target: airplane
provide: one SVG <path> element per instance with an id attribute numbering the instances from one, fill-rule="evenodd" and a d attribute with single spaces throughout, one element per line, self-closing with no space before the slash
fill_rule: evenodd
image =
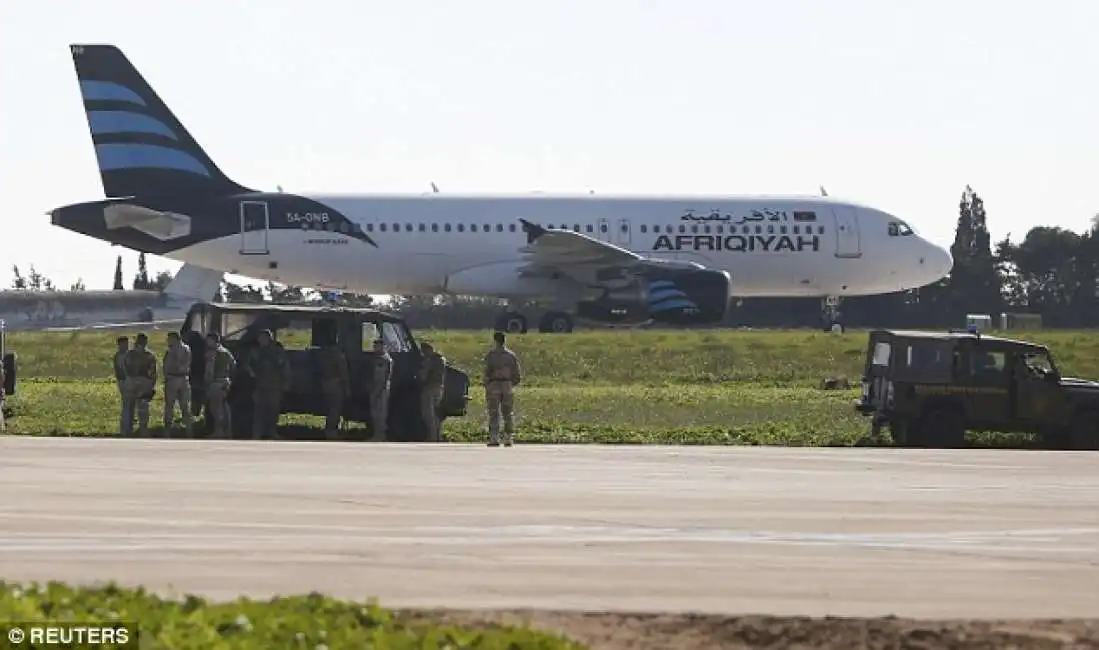
<path id="1" fill-rule="evenodd" d="M 189 264 L 185 264 L 162 291 L 133 290 L 57 291 L 38 291 L 12 290 L 0 291 L 0 319 L 8 331 L 44 331 L 51 332 L 110 329 L 157 328 L 182 324 L 188 310 L 193 303 L 214 300 L 225 274 Z"/>
<path id="2" fill-rule="evenodd" d="M 510 304 L 494 323 L 499 331 L 527 332 L 529 319 L 514 306 L 527 300 L 551 305 L 537 321 L 540 332 L 571 332 L 577 319 L 603 323 L 661 323 L 687 326 L 722 322 L 733 299 L 751 297 L 820 297 L 827 330 L 840 327 L 838 307 L 841 298 L 904 291 L 933 283 L 947 275 L 954 263 L 948 250 L 922 237 L 907 221 L 865 204 L 825 196 L 465 195 L 437 193 L 319 195 L 263 191 L 238 184 L 219 169 L 118 47 L 107 44 L 72 44 L 70 48 L 106 199 L 61 206 L 51 211 L 51 224 L 125 247 L 238 275 L 321 290 L 394 295 L 459 295 L 493 297 Z"/>

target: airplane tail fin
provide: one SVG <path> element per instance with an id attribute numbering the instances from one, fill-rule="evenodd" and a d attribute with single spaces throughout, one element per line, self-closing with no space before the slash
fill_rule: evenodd
<path id="1" fill-rule="evenodd" d="M 190 302 L 204 302 L 213 300 L 221 286 L 224 273 L 185 263 L 165 288 L 162 293 L 171 298 L 183 300 Z"/>
<path id="2" fill-rule="evenodd" d="M 120 49 L 112 45 L 92 44 L 74 44 L 70 46 L 106 197 L 111 198 L 183 193 L 227 194 L 251 191 L 231 180 L 219 169 L 171 112 Z"/>

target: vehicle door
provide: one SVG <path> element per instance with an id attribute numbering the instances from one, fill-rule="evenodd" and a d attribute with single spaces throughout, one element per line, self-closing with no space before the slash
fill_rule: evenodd
<path id="1" fill-rule="evenodd" d="M 883 333 L 873 332 L 869 337 L 862 380 L 862 404 L 866 407 L 878 411 L 883 410 L 889 406 L 889 393 L 892 389 L 890 378 L 892 359 L 892 339 Z"/>
<path id="2" fill-rule="evenodd" d="M 995 342 L 976 340 L 963 346 L 962 366 L 956 391 L 963 400 L 967 420 L 973 429 L 993 428 L 1000 427 L 1011 422 L 1013 416 L 1010 391 L 1012 381 L 1010 364 L 1008 364 L 1009 350 L 1005 345 Z"/>
<path id="3" fill-rule="evenodd" d="M 1067 398 L 1053 374 L 1054 366 L 1048 352 L 1041 350 L 1020 349 L 1011 359 L 1013 375 L 1013 397 L 1014 415 L 1020 422 L 1032 428 L 1044 423 L 1053 424 L 1064 424 L 1064 414 L 1068 412 Z"/>

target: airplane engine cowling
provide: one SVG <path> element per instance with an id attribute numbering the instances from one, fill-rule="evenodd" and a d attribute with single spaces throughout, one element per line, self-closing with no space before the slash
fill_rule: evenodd
<path id="1" fill-rule="evenodd" d="M 725 271 L 682 269 L 661 269 L 647 273 L 637 282 L 627 288 L 609 291 L 598 299 L 577 303 L 577 315 L 582 318 L 603 322 L 620 323 L 632 323 L 652 320 L 665 323 L 685 325 L 721 322 L 727 313 L 732 287 L 732 279 Z"/>

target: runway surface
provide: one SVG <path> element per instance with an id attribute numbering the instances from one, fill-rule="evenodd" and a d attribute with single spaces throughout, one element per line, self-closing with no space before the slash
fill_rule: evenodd
<path id="1" fill-rule="evenodd" d="M 481 446 L 58 439 L 0 438 L 0 577 L 11 580 L 115 580 L 174 593 L 191 592 L 218 598 L 314 591 L 354 598 L 378 597 L 387 606 L 695 611 L 819 615 L 946 617 L 1084 617 L 1099 611 L 1099 454 L 1031 451 L 544 446 L 491 449 Z"/>

